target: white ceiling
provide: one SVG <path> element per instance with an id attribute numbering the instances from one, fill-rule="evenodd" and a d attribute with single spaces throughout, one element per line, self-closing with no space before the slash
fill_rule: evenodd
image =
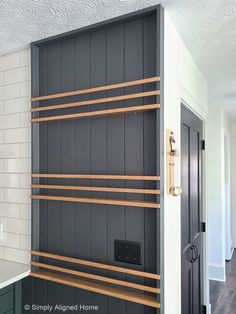
<path id="1" fill-rule="evenodd" d="M 169 9 L 177 27 L 186 45 L 208 82 L 209 90 L 209 104 L 222 106 L 229 115 L 232 120 L 236 120 L 236 0 L 179 0 L 172 4 Z"/>
<path id="2" fill-rule="evenodd" d="M 236 0 L 122 0 L 0 0 L 0 55 L 28 46 L 30 42 L 78 28 L 103 20 L 141 9 L 150 6 L 160 3 L 166 6 L 171 14 L 176 25 L 190 52 L 208 81 L 209 87 L 209 101 L 211 104 L 222 105 L 230 115 L 231 118 L 236 120 L 236 4 Z"/>

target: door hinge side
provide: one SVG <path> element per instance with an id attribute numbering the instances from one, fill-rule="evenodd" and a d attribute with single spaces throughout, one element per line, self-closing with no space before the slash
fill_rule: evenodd
<path id="1" fill-rule="evenodd" d="M 201 232 L 206 232 L 206 223 L 205 222 L 201 222 Z"/>
<path id="2" fill-rule="evenodd" d="M 202 305 L 202 312 L 200 313 L 204 314 L 207 314 L 207 306 L 206 305 Z"/>
<path id="3" fill-rule="evenodd" d="M 201 150 L 205 150 L 205 140 L 201 140 Z"/>

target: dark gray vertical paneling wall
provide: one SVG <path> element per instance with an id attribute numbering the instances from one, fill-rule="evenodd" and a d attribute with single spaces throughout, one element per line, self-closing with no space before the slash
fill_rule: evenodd
<path id="1" fill-rule="evenodd" d="M 157 18 L 155 10 L 154 13 L 81 34 L 39 45 L 39 91 L 40 95 L 62 92 L 139 79 L 157 75 L 156 70 L 158 54 L 157 48 Z M 39 132 L 40 160 L 40 173 L 74 173 L 156 175 L 159 168 L 159 157 L 156 153 L 157 138 L 156 131 L 159 127 L 158 114 L 151 112 L 93 119 L 73 120 L 40 124 Z M 159 226 L 157 222 L 157 210 L 131 207 L 96 205 L 40 201 L 40 217 L 39 250 L 102 262 L 125 267 L 125 265 L 114 261 L 114 239 L 124 239 L 142 242 L 142 266 L 127 265 L 127 267 L 151 272 L 160 272 L 157 268 L 159 252 L 157 243 Z M 48 282 L 33 279 L 33 303 L 44 304 L 91 304 L 98 305 L 100 314 L 134 314 L 155 313 L 155 310 L 144 306 Z M 46 101 L 48 105 L 79 100 L 92 99 L 145 91 L 154 89 L 155 85 L 129 87 L 128 88 L 61 99 Z M 110 181 L 60 180 L 50 179 L 47 183 L 75 184 L 146 188 L 155 188 L 155 182 Z M 71 113 L 153 103 L 157 101 L 155 97 L 139 99 L 78 108 L 69 108 L 65 110 L 49 112 L 48 115 L 63 113 Z M 61 192 L 49 190 L 44 192 L 49 194 L 136 199 L 154 201 L 156 197 L 142 195 L 71 192 Z M 137 283 L 153 285 L 154 281 L 109 272 L 108 275 L 119 279 L 126 279 Z M 80 266 L 66 265 L 66 266 L 103 275 L 107 275 L 105 270 L 90 269 Z M 39 105 L 46 105 L 42 101 Z"/>
<path id="2" fill-rule="evenodd" d="M 60 171 L 63 173 L 75 173 L 75 120 L 65 121 L 60 126 Z M 75 256 L 75 228 L 76 230 L 75 221 L 75 204 L 71 203 L 61 202 L 61 211 L 60 242 L 60 251 L 67 256 Z M 70 91 L 75 89 L 75 53 L 74 40 L 66 39 L 60 41 L 60 89 L 64 91 Z M 61 297 L 60 302 L 63 304 L 75 304 L 75 289 L 71 287 L 62 286 L 61 287 Z M 64 112 L 69 114 L 75 112 L 74 108 L 69 108 Z M 74 97 L 67 97 L 67 102 L 74 102 Z M 61 184 L 67 184 L 66 180 L 61 180 Z M 74 185 L 76 181 L 70 180 L 71 184 Z M 70 60 L 70 62 L 66 62 L 66 60 Z M 68 195 L 68 192 L 63 194 Z"/>
<path id="3" fill-rule="evenodd" d="M 90 259 L 91 254 L 90 245 L 90 223 L 91 215 L 90 204 L 82 204 L 76 203 L 75 214 L 75 223 L 76 227 L 75 232 L 75 255 L 85 259 Z M 90 130 L 90 119 L 75 120 L 75 153 L 76 157 L 75 161 L 76 173 L 90 173 Z M 90 86 L 90 56 L 89 52 L 90 48 L 90 35 L 85 35 L 75 39 L 75 89 L 83 89 Z M 76 304 L 90 304 L 91 301 L 90 294 L 82 290 L 76 289 Z M 76 196 L 90 196 L 89 192 L 86 193 L 76 192 Z M 80 266 L 76 269 L 84 271 L 89 271 L 88 267 Z M 76 112 L 82 112 L 90 109 L 83 108 L 76 108 Z M 85 100 L 89 99 L 89 95 L 85 95 L 76 99 L 81 99 Z M 83 184 L 89 185 L 90 182 L 84 179 Z M 81 183 L 78 179 L 76 183 L 77 184 Z"/>
<path id="4" fill-rule="evenodd" d="M 57 173 L 61 166 L 60 145 L 60 135 L 61 133 L 60 122 L 56 121 L 47 125 L 47 146 L 40 146 L 40 158 L 47 153 L 47 172 Z M 55 253 L 60 254 L 61 252 L 60 232 L 61 228 L 61 203 L 52 201 L 51 203 L 47 202 L 47 219 L 40 221 L 40 226 L 46 224 L 47 226 L 47 251 L 53 250 Z M 47 63 L 45 71 L 47 74 L 47 94 L 55 93 L 56 91 L 60 90 L 60 75 L 61 73 L 60 68 L 61 46 L 60 42 L 57 42 L 47 45 Z M 60 302 L 60 294 L 61 286 L 51 282 L 47 282 L 47 297 L 46 302 L 49 302 L 53 304 Z M 50 105 L 58 103 L 58 100 L 50 100 L 46 103 Z M 47 194 L 59 194 L 58 191 L 47 190 Z M 52 183 L 52 180 L 48 180 L 49 183 Z M 44 206 L 43 203 L 40 208 Z"/>
<path id="5" fill-rule="evenodd" d="M 124 173 L 124 116 L 112 116 L 107 118 L 107 173 Z M 107 83 L 112 84 L 119 81 L 124 81 L 124 25 L 122 24 L 111 27 L 107 30 Z M 108 233 L 108 263 L 114 264 L 114 239 L 125 239 L 125 208 L 121 206 L 117 212 L 117 206 L 107 205 Z M 117 314 L 125 312 L 125 301 L 112 298 L 108 298 L 108 313 L 112 313 Z M 122 89 L 118 91 L 107 91 L 107 97 L 124 94 L 124 90 Z M 124 181 L 112 182 L 111 180 L 110 185 L 115 187 L 117 186 L 124 187 Z M 124 280 L 125 276 L 122 274 L 115 274 L 109 271 L 109 276 L 115 275 L 115 278 Z M 124 101 L 121 101 L 116 104 L 112 104 L 110 108 L 114 108 L 117 106 L 124 107 Z M 125 195 L 116 195 L 112 193 L 110 197 L 118 197 L 124 199 Z M 121 263 L 122 266 L 125 266 Z"/>

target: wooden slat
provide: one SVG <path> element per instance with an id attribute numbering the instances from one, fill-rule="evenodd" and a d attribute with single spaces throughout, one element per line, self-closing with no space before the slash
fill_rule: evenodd
<path id="1" fill-rule="evenodd" d="M 96 268 L 105 269 L 111 271 L 128 274 L 140 277 L 153 279 L 158 280 L 160 280 L 160 275 L 151 273 L 134 270 L 132 269 L 119 267 L 100 263 L 96 262 L 93 262 L 81 259 L 58 255 L 34 250 L 32 250 L 31 253 L 32 255 L 52 259 L 58 260 L 75 264 L 87 266 Z"/>
<path id="2" fill-rule="evenodd" d="M 41 271 L 35 271 L 30 273 L 30 276 L 62 284 L 89 291 L 105 295 L 110 296 L 124 300 L 133 302 L 137 303 L 156 308 L 160 308 L 160 303 L 157 302 L 156 298 L 152 297 L 139 293 L 132 292 L 121 289 L 116 288 L 86 281 L 83 281 L 78 279 L 63 275 L 55 274 L 49 272 Z"/>
<path id="3" fill-rule="evenodd" d="M 98 180 L 96 179 L 115 180 L 137 180 L 154 181 L 158 181 L 160 180 L 160 176 L 145 176 L 125 175 L 107 175 L 79 174 L 56 174 L 40 173 L 31 174 L 32 179 L 33 178 L 47 178 L 66 179 L 93 179 Z"/>
<path id="4" fill-rule="evenodd" d="M 156 95 L 160 95 L 160 90 L 153 90 L 155 91 L 144 92 L 140 93 L 130 94 L 105 98 L 89 100 L 83 101 L 60 104 L 50 106 L 36 107 L 31 109 L 31 112 L 50 111 L 48 110 L 62 109 L 74 107 L 79 107 L 88 105 L 92 105 L 104 103 L 108 103 L 118 101 L 132 99 L 140 98 L 144 97 L 148 97 Z"/>
<path id="5" fill-rule="evenodd" d="M 147 286 L 142 285 L 124 281 L 96 275 L 87 273 L 59 267 L 47 264 L 31 261 L 31 265 L 36 267 L 43 268 L 59 272 L 66 273 L 68 274 L 90 279 L 109 283 L 113 284 L 127 287 L 143 291 L 145 291 L 158 294 L 160 293 L 160 289 L 158 288 Z"/>
<path id="6" fill-rule="evenodd" d="M 160 108 L 160 104 L 152 104 L 150 105 L 145 105 L 129 107 L 114 109 L 105 110 L 101 110 L 89 112 L 80 113 L 63 115 L 52 116 L 48 117 L 36 118 L 32 118 L 31 121 L 32 123 L 39 122 L 46 122 L 62 120 L 77 119 L 88 118 L 92 118 L 111 115 L 116 115 L 132 113 L 137 112 L 142 112 L 154 110 Z"/>
<path id="7" fill-rule="evenodd" d="M 156 82 L 160 81 L 160 76 L 155 76 L 157 77 L 151 77 L 149 78 L 132 81 L 114 84 L 102 86 L 81 90 L 74 91 L 61 93 L 54 94 L 36 97 L 31 98 L 31 101 L 39 101 L 43 100 L 59 98 L 84 94 L 110 90 L 113 89 L 123 88 L 126 87 L 133 86 L 150 83 L 152 82 Z"/>
<path id="8" fill-rule="evenodd" d="M 145 201 L 137 201 L 109 199 L 86 198 L 78 197 L 69 197 L 59 196 L 43 195 L 39 195 L 35 194 L 30 196 L 32 199 L 43 200 L 59 201 L 70 202 L 86 203 L 111 205 L 124 206 L 134 207 L 153 208 L 160 208 L 160 204 L 158 203 L 149 202 Z"/>
<path id="9" fill-rule="evenodd" d="M 80 186 L 76 186 L 58 185 L 50 185 L 36 184 L 32 184 L 31 188 L 36 189 L 49 189 L 68 190 L 86 191 L 105 192 L 124 193 L 146 194 L 151 194 L 156 195 L 160 194 L 160 190 L 144 189 L 121 188 L 101 187 Z"/>

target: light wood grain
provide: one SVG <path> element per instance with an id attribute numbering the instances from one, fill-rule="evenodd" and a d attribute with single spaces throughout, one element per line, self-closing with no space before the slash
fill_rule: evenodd
<path id="1" fill-rule="evenodd" d="M 120 108 L 116 109 L 102 110 L 88 112 L 71 114 L 63 115 L 52 116 L 48 117 L 34 118 L 31 119 L 31 122 L 34 123 L 46 122 L 64 120 L 76 119 L 89 118 L 94 118 L 103 116 L 116 115 L 132 113 L 149 111 L 153 110 L 158 109 L 160 108 L 160 104 L 153 104 L 149 105 L 146 105 L 130 107 Z"/>
<path id="2" fill-rule="evenodd" d="M 55 274 L 49 272 L 41 271 L 35 271 L 30 273 L 30 276 L 58 283 L 93 292 L 105 295 L 110 296 L 124 300 L 133 302 L 145 305 L 156 308 L 160 308 L 160 303 L 157 302 L 156 298 L 152 297 L 139 293 L 132 292 L 99 284 L 81 280 L 67 276 L 63 275 Z"/>
<path id="3" fill-rule="evenodd" d="M 85 191 L 105 192 L 121 193 L 125 193 L 144 194 L 149 194 L 156 195 L 160 194 L 160 190 L 140 189 L 123 188 L 107 187 L 98 187 L 82 186 L 78 186 L 58 185 L 50 185 L 36 184 L 32 184 L 31 188 L 36 189 L 51 189 L 66 190 Z"/>
<path id="4" fill-rule="evenodd" d="M 151 273 L 134 270 L 132 269 L 119 267 L 111 265 L 104 264 L 96 262 L 93 262 L 81 259 L 74 258 L 55 254 L 32 250 L 31 253 L 32 255 L 52 259 L 63 261 L 75 264 L 87 266 L 96 268 L 105 269 L 111 271 L 117 272 L 124 273 L 140 277 L 153 279 L 158 280 L 160 280 L 160 275 Z"/>
<path id="5" fill-rule="evenodd" d="M 140 98 L 153 96 L 156 95 L 160 95 L 160 91 L 158 90 L 153 90 L 155 91 L 144 92 L 140 93 L 130 94 L 105 98 L 89 100 L 84 101 L 72 102 L 63 104 L 59 104 L 50 106 L 36 107 L 31 109 L 31 112 L 50 111 L 48 110 L 62 109 L 74 107 L 79 107 L 83 106 L 99 104 L 103 103 L 107 103 L 124 100 Z"/>
<path id="6" fill-rule="evenodd" d="M 47 178 L 66 179 L 93 179 L 98 180 L 102 179 L 109 180 L 137 180 L 154 181 L 158 181 L 160 180 L 160 176 L 145 176 L 125 175 L 109 175 L 83 174 L 56 174 L 40 173 L 31 174 L 32 179 L 33 178 Z"/>
<path id="7" fill-rule="evenodd" d="M 57 201 L 72 202 L 96 204 L 112 205 L 123 206 L 133 207 L 154 208 L 160 208 L 160 204 L 158 203 L 149 202 L 145 201 L 136 201 L 113 199 L 101 199 L 93 198 L 73 197 L 56 196 L 46 195 L 39 195 L 35 194 L 30 196 L 32 199 L 43 200 Z"/>
<path id="8" fill-rule="evenodd" d="M 87 273 L 64 268 L 51 265 L 32 261 L 31 265 L 36 267 L 43 268 L 59 272 L 66 273 L 68 274 L 90 279 L 109 283 L 121 286 L 123 286 L 135 289 L 149 292 L 158 294 L 160 293 L 160 289 L 158 288 L 147 286 L 142 285 L 124 281 L 96 275 Z"/>
<path id="9" fill-rule="evenodd" d="M 68 92 L 54 94 L 36 97 L 31 98 L 31 101 L 38 101 L 52 99 L 65 97 L 78 95 L 103 91 L 107 91 L 108 90 L 122 88 L 126 87 L 133 86 L 150 83 L 152 82 L 156 82 L 160 81 L 160 76 L 155 76 L 157 77 L 152 77 L 133 81 L 125 82 L 114 84 L 102 86 L 80 90 Z"/>

